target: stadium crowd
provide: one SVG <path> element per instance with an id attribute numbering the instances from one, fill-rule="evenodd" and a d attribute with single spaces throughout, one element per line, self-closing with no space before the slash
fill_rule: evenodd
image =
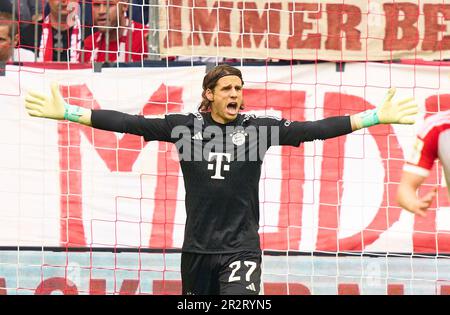
<path id="1" fill-rule="evenodd" d="M 0 62 L 13 62 L 34 61 L 47 62 L 51 61 L 70 62 L 134 62 L 147 59 L 148 45 L 148 10 L 144 10 L 148 5 L 149 0 L 130 0 L 132 5 L 126 4 L 127 0 L 74 0 L 0 0 Z"/>
<path id="2" fill-rule="evenodd" d="M 127 62 L 140 62 L 150 58 L 149 47 L 149 36 L 151 36 L 150 17 L 151 0 L 0 0 L 0 63 L 37 61 L 38 62 L 69 62 L 82 63 L 97 62 L 104 63 Z M 263 60 L 257 59 L 228 59 L 220 56 L 208 57 L 180 56 L 164 56 L 154 53 L 156 60 L 212 63 L 245 61 L 246 62 L 296 62 L 274 59 Z"/>

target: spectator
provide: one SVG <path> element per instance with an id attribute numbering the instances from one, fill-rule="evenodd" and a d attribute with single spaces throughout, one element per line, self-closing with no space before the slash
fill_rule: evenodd
<path id="1" fill-rule="evenodd" d="M 148 52 L 147 38 L 148 34 L 148 30 L 141 24 L 132 20 L 127 17 L 127 12 L 129 5 L 118 0 L 93 0 L 92 4 L 93 20 L 96 30 L 92 35 L 87 37 L 84 42 L 85 51 L 84 60 L 94 62 L 132 62 L 142 61 L 146 56 Z"/>
<path id="2" fill-rule="evenodd" d="M 20 22 L 36 22 L 42 18 L 42 10 L 43 10 L 42 6 L 43 0 L 8 0 L 14 8 L 15 14 Z"/>
<path id="3" fill-rule="evenodd" d="M 80 8 L 79 6 L 80 17 L 82 25 L 90 27 L 92 26 L 92 8 L 91 4 L 92 0 L 80 0 L 78 1 Z M 44 10 L 44 14 L 45 16 L 49 14 L 50 12 L 50 7 L 48 3 L 46 3 Z"/>
<path id="4" fill-rule="evenodd" d="M 29 30 L 27 31 L 22 43 L 27 47 L 33 49 L 37 49 L 37 55 L 38 61 L 64 61 L 77 62 L 82 43 L 80 22 L 78 0 L 48 0 L 50 11 L 48 15 L 45 15 L 44 19 L 39 21 L 37 27 L 37 40 L 35 41 L 34 36 L 33 25 L 29 25 Z"/>
<path id="5" fill-rule="evenodd" d="M 8 12 L 0 12 L 0 62 L 25 61 L 34 61 L 35 59 L 34 54 L 27 50 L 20 48 L 15 48 L 19 40 L 19 35 L 17 31 L 17 23 L 19 22 L 14 21 L 12 14 Z"/>

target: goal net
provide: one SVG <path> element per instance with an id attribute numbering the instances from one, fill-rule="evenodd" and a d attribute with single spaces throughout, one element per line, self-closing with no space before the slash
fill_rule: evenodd
<path id="1" fill-rule="evenodd" d="M 201 98 L 203 76 L 212 66 L 226 61 L 243 72 L 245 113 L 268 115 L 301 121 L 356 113 L 381 105 L 389 87 L 397 87 L 396 100 L 414 96 L 421 110 L 414 125 L 379 125 L 333 139 L 305 143 L 298 147 L 272 147 L 265 156 L 259 188 L 260 206 L 260 236 L 263 253 L 261 294 L 450 294 L 450 203 L 442 167 L 438 160 L 418 193 L 424 194 L 437 186 L 437 197 L 425 218 L 414 216 L 398 206 L 396 194 L 405 158 L 411 154 L 415 138 L 427 116 L 450 109 L 450 56 L 447 31 L 450 5 L 441 0 L 399 2 L 383 0 L 361 1 L 322 0 L 284 1 L 145 0 L 127 1 L 80 1 L 65 12 L 72 22 L 62 31 L 45 21 L 56 1 L 40 5 L 41 20 L 25 20 L 14 6 L 13 15 L 21 37 L 18 47 L 34 53 L 35 60 L 24 60 L 24 52 L 0 64 L 0 200 L 0 294 L 181 294 L 180 258 L 185 226 L 185 189 L 175 145 L 162 142 L 147 142 L 136 136 L 97 130 L 71 122 L 40 119 L 28 116 L 23 104 L 25 95 L 30 89 L 50 94 L 50 83 L 56 81 L 68 103 L 92 109 L 109 109 L 151 116 L 177 112 L 196 112 Z M 126 24 L 107 25 L 121 14 L 126 14 Z M 105 18 L 95 12 L 101 7 L 117 13 Z M 61 39 L 61 47 L 47 41 Z"/>

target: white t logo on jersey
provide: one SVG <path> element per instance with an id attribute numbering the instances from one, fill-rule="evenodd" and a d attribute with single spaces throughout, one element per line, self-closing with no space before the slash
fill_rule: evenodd
<path id="1" fill-rule="evenodd" d="M 221 173 L 223 157 L 227 158 L 226 159 L 226 163 L 230 163 L 231 158 L 231 154 L 227 153 L 222 153 L 210 152 L 208 158 L 208 162 L 212 161 L 215 157 L 216 164 L 215 162 L 215 174 L 210 178 L 215 179 L 224 179 L 224 178 Z M 222 167 L 224 171 L 229 171 L 230 166 L 226 164 Z M 214 170 L 214 164 L 210 163 L 212 164 L 208 164 L 208 170 Z"/>

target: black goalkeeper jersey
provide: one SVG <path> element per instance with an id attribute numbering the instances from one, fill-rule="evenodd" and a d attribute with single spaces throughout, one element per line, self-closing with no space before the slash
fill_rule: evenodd
<path id="1" fill-rule="evenodd" d="M 182 251 L 197 253 L 231 253 L 241 251 L 253 251 L 260 252 L 259 225 L 259 183 L 263 158 L 268 148 L 274 145 L 284 145 L 299 146 L 301 142 L 332 137 L 351 132 L 350 119 L 346 116 L 330 118 L 317 122 L 299 122 L 271 117 L 257 117 L 253 115 L 239 114 L 236 120 L 227 124 L 221 124 L 214 121 L 209 113 L 169 114 L 162 118 L 146 118 L 142 116 L 134 116 L 111 111 L 94 110 L 91 117 L 93 127 L 103 129 L 141 135 L 148 141 L 156 140 L 174 143 L 178 149 L 186 192 L 185 204 L 187 216 Z M 106 120 L 106 111 L 110 117 Z"/>

